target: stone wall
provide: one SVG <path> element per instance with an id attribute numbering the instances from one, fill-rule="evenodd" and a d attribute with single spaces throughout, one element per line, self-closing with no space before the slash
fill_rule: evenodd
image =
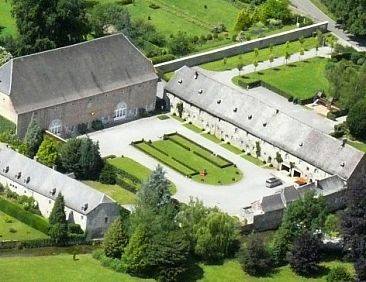
<path id="1" fill-rule="evenodd" d="M 254 215 L 252 228 L 257 231 L 273 230 L 278 228 L 281 223 L 283 215 L 283 209 L 279 210 L 263 213 L 265 214 Z"/>
<path id="2" fill-rule="evenodd" d="M 62 122 L 62 135 L 67 136 L 71 135 L 76 132 L 77 124 L 84 123 L 90 127 L 92 121 L 98 119 L 103 121 L 107 125 L 111 125 L 128 121 L 137 118 L 139 109 L 143 108 L 147 111 L 152 111 L 155 107 L 157 83 L 156 79 L 109 92 L 87 98 L 85 98 L 46 108 L 18 115 L 17 132 L 18 136 L 23 137 L 33 114 L 40 126 L 44 129 L 48 129 L 52 121 L 59 120 Z M 125 103 L 127 106 L 127 114 L 126 118 L 118 120 L 114 120 L 114 111 L 119 103 Z"/>
<path id="3" fill-rule="evenodd" d="M 260 49 L 265 48 L 272 44 L 276 45 L 286 43 L 284 42 L 298 40 L 301 36 L 306 37 L 311 37 L 315 31 L 318 30 L 326 31 L 328 26 L 328 22 L 323 22 L 277 34 L 253 40 L 246 42 L 240 43 L 206 52 L 189 56 L 155 65 L 155 67 L 162 73 L 174 71 L 184 66 L 194 66 L 236 55 L 252 51 L 256 48 Z"/>

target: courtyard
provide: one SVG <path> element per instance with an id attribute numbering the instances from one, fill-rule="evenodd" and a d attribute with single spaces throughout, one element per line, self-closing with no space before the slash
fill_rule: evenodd
<path id="1" fill-rule="evenodd" d="M 207 206 L 217 206 L 224 211 L 234 215 L 240 215 L 243 207 L 249 205 L 257 199 L 274 193 L 290 182 L 286 179 L 283 179 L 285 184 L 271 189 L 265 187 L 265 181 L 274 174 L 281 174 L 273 169 L 267 169 L 256 165 L 241 156 L 210 140 L 203 135 L 196 132 L 186 127 L 179 121 L 172 118 L 161 120 L 157 116 L 138 120 L 110 128 L 88 134 L 91 139 L 99 142 L 100 149 L 102 156 L 106 156 L 114 154 L 118 156 L 123 155 L 145 165 L 148 169 L 153 169 L 159 164 L 163 166 L 166 173 L 166 177 L 175 184 L 177 191 L 174 197 L 181 202 L 188 202 L 191 197 L 201 199 Z M 164 135 L 172 132 L 176 132 L 215 154 L 220 156 L 236 165 L 237 170 L 243 173 L 244 177 L 234 183 L 227 185 L 216 184 L 209 185 L 185 176 L 169 166 L 146 154 L 140 150 L 129 144 L 138 140 L 162 140 Z"/>

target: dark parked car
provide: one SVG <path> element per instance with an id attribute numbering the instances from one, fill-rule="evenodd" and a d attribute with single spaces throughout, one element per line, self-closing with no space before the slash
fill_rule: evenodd
<path id="1" fill-rule="evenodd" d="M 282 181 L 278 178 L 274 177 L 272 177 L 266 180 L 266 187 L 271 188 L 278 186 L 282 184 Z"/>

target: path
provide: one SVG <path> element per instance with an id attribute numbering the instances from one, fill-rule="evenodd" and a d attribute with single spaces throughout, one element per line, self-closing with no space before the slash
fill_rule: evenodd
<path id="1" fill-rule="evenodd" d="M 319 115 L 314 111 L 309 110 L 300 105 L 296 105 L 287 101 L 287 99 L 280 95 L 263 87 L 257 87 L 252 89 L 246 90 L 236 85 L 232 82 L 232 78 L 238 75 L 239 73 L 237 69 L 219 72 L 205 70 L 200 68 L 200 71 L 222 83 L 227 85 L 236 89 L 244 94 L 251 96 L 262 101 L 262 102 L 280 110 L 293 118 L 298 120 L 324 133 L 328 134 L 333 131 L 334 125 L 338 123 Z M 285 61 L 284 57 L 281 57 L 274 60 L 272 64 L 268 61 L 266 61 L 259 63 L 256 69 L 253 64 L 245 66 L 240 73 L 242 75 L 250 73 L 284 65 Z M 331 51 L 329 47 L 320 47 L 317 53 L 315 48 L 305 52 L 302 58 L 304 60 L 319 56 L 327 57 Z M 295 53 L 288 61 L 288 63 L 298 62 L 299 58 L 299 53 Z"/>
<path id="2" fill-rule="evenodd" d="M 318 22 L 328 21 L 328 30 L 332 32 L 342 41 L 348 45 L 350 45 L 358 51 L 366 51 L 366 46 L 365 42 L 361 42 L 361 41 L 350 34 L 347 33 L 343 30 L 337 27 L 336 22 L 324 13 L 315 5 L 309 0 L 291 0 L 292 5 L 298 10 L 302 12 L 307 16 L 311 17 L 313 19 Z"/>

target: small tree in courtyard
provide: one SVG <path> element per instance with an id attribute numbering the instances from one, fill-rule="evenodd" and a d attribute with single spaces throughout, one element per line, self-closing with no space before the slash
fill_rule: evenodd
<path id="1" fill-rule="evenodd" d="M 28 126 L 24 140 L 25 145 L 26 144 L 28 151 L 28 155 L 33 158 L 36 154 L 40 145 L 41 145 L 43 138 L 43 133 L 35 118 L 32 115 L 32 118 Z"/>
<path id="2" fill-rule="evenodd" d="M 301 275 L 310 275 L 315 273 L 319 271 L 321 241 L 317 236 L 309 232 L 305 232 L 297 237 L 294 242 L 291 250 L 288 257 L 288 260 L 292 269 L 297 273 Z"/>
<path id="3" fill-rule="evenodd" d="M 56 146 L 56 144 L 54 140 L 48 137 L 46 137 L 41 144 L 36 155 L 39 162 L 49 167 L 51 167 L 57 163 L 59 156 Z"/>
<path id="4" fill-rule="evenodd" d="M 59 245 L 63 245 L 67 241 L 68 237 L 68 226 L 66 218 L 65 209 L 65 204 L 63 194 L 59 193 L 56 199 L 52 210 L 49 217 L 49 221 L 50 227 L 49 234 L 51 238 L 55 243 Z"/>
<path id="5" fill-rule="evenodd" d="M 184 107 L 182 102 L 178 102 L 180 103 L 176 103 L 178 104 L 176 105 L 179 117 L 182 118 L 182 114 L 183 114 Z"/>

